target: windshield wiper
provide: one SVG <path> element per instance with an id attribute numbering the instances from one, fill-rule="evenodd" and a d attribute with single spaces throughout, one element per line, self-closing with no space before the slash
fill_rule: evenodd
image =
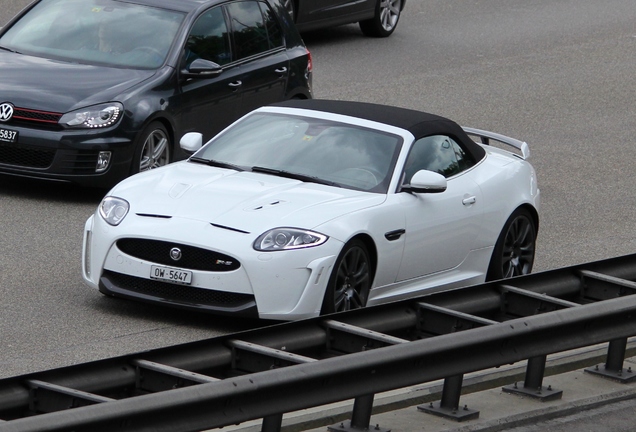
<path id="1" fill-rule="evenodd" d="M 326 180 L 313 176 L 306 175 L 287 171 L 263 167 L 255 166 L 250 169 L 254 172 L 269 174 L 292 179 L 299 180 L 305 182 L 309 182 L 332 186 L 341 187 L 338 183 Z"/>
<path id="2" fill-rule="evenodd" d="M 196 163 L 200 163 L 216 167 L 230 169 L 237 171 L 245 171 L 244 168 L 237 165 L 219 161 L 197 157 L 190 157 L 189 160 Z"/>
<path id="3" fill-rule="evenodd" d="M 18 54 L 22 54 L 21 53 L 17 51 L 4 46 L 0 46 L 0 49 L 14 53 Z"/>

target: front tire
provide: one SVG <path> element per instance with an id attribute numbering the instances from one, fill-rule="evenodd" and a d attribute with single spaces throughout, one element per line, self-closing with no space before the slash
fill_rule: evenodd
<path id="1" fill-rule="evenodd" d="M 486 279 L 488 281 L 529 274 L 532 270 L 535 254 L 537 230 L 534 220 L 528 210 L 519 207 L 507 220 L 494 248 Z"/>
<path id="2" fill-rule="evenodd" d="M 170 156 L 171 146 L 170 137 L 166 129 L 162 123 L 156 121 L 149 124 L 139 135 L 135 145 L 135 157 L 131 169 L 132 174 L 160 167 L 170 163 Z"/>
<path id="3" fill-rule="evenodd" d="M 367 248 L 361 240 L 353 240 L 344 247 L 337 259 L 330 277 L 324 298 L 321 313 L 324 314 L 361 308 L 366 306 L 373 277 L 373 271 L 370 256 Z"/>
<path id="4" fill-rule="evenodd" d="M 402 6 L 402 0 L 378 0 L 375 11 L 375 15 L 373 18 L 360 22 L 359 25 L 363 33 L 368 36 L 375 37 L 388 37 L 393 33 L 398 23 Z"/>

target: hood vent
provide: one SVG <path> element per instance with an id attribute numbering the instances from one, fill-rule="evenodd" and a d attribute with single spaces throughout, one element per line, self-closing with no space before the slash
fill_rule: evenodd
<path id="1" fill-rule="evenodd" d="M 140 213 L 136 213 L 137 216 L 144 217 L 158 218 L 165 219 L 169 219 L 173 217 L 168 215 L 150 214 Z"/>
<path id="2" fill-rule="evenodd" d="M 272 207 L 283 203 L 286 201 L 277 200 L 272 202 L 271 202 L 268 204 L 258 206 L 252 209 L 252 211 L 262 210 L 268 207 Z"/>
<path id="3" fill-rule="evenodd" d="M 228 230 L 245 234 L 250 234 L 250 232 L 226 226 L 213 223 L 210 224 L 213 226 L 219 228 Z"/>

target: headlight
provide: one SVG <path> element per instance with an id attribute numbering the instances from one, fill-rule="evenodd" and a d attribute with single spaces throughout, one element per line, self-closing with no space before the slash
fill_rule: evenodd
<path id="1" fill-rule="evenodd" d="M 306 230 L 294 228 L 277 228 L 266 232 L 257 238 L 253 246 L 256 251 L 274 251 L 296 249 L 318 246 L 326 242 L 328 237 L 322 234 Z"/>
<path id="2" fill-rule="evenodd" d="M 109 224 L 115 226 L 121 223 L 129 211 L 129 203 L 125 200 L 115 197 L 109 196 L 104 198 L 99 207 L 99 212 L 102 218 Z"/>
<path id="3" fill-rule="evenodd" d="M 89 107 L 64 114 L 59 121 L 63 126 L 73 128 L 102 128 L 110 126 L 114 124 L 121 118 L 123 111 L 123 105 L 116 102 L 104 104 Z"/>

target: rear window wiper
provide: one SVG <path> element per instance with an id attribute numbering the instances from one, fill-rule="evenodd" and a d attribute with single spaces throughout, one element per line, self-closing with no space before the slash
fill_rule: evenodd
<path id="1" fill-rule="evenodd" d="M 298 180 L 305 182 L 317 183 L 320 184 L 338 187 L 342 187 L 337 183 L 330 181 L 313 176 L 306 175 L 287 171 L 263 167 L 255 166 L 250 169 L 254 172 L 276 175 L 277 176 Z"/>
<path id="2" fill-rule="evenodd" d="M 212 159 L 208 159 L 197 157 L 190 157 L 188 161 L 205 164 L 211 166 L 222 168 L 231 169 L 237 171 L 245 171 L 245 168 L 229 163 L 218 161 Z"/>

